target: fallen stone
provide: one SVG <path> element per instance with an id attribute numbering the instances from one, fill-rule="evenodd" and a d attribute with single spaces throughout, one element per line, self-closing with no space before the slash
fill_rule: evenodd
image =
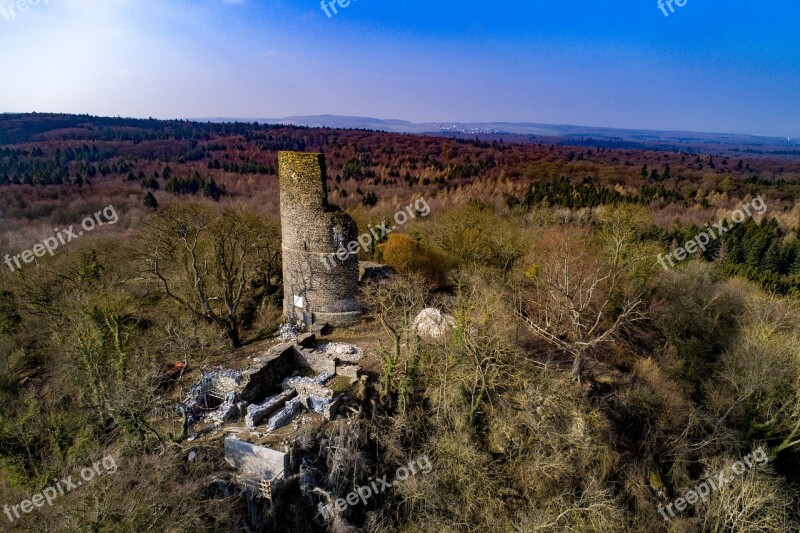
<path id="1" fill-rule="evenodd" d="M 289 341 L 297 337 L 298 333 L 297 327 L 293 324 L 289 323 L 284 323 L 279 328 L 279 337 L 282 342 Z"/>
<path id="2" fill-rule="evenodd" d="M 454 317 L 450 316 L 435 308 L 425 308 L 415 318 L 413 322 L 413 326 L 417 331 L 420 336 L 431 338 L 440 338 L 446 333 L 448 329 L 455 326 L 455 321 Z"/>

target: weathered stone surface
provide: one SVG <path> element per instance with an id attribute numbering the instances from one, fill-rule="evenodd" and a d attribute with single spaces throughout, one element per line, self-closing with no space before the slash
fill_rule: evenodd
<path id="1" fill-rule="evenodd" d="M 297 393 L 293 390 L 287 390 L 275 396 L 268 397 L 262 404 L 252 404 L 248 406 L 245 421 L 248 428 L 253 429 L 265 418 L 271 415 L 280 409 L 284 407 L 285 403 Z"/>
<path id="2" fill-rule="evenodd" d="M 204 373 L 200 381 L 189 389 L 188 396 L 188 403 L 195 404 L 205 407 L 203 404 L 207 395 L 211 393 L 217 396 L 221 397 L 234 390 L 240 385 L 243 379 L 243 373 L 233 370 L 215 370 Z"/>
<path id="3" fill-rule="evenodd" d="M 347 377 L 353 380 L 358 380 L 361 376 L 361 368 L 359 365 L 350 363 L 342 363 L 336 366 L 336 374 Z"/>
<path id="4" fill-rule="evenodd" d="M 220 407 L 207 415 L 207 420 L 212 423 L 223 424 L 234 418 L 237 412 L 236 399 L 236 395 L 233 391 L 226 394 L 224 401 Z"/>
<path id="5" fill-rule="evenodd" d="M 312 382 L 296 383 L 294 387 L 303 405 L 308 407 L 308 403 L 307 399 L 311 396 L 328 400 L 332 399 L 334 395 L 333 390 L 323 385 Z"/>
<path id="6" fill-rule="evenodd" d="M 236 391 L 241 400 L 253 403 L 261 400 L 268 395 L 279 391 L 281 382 L 286 375 L 290 375 L 296 369 L 297 361 L 295 350 L 292 344 L 283 344 L 275 347 L 264 357 L 258 359 L 255 365 L 243 372 L 243 378 L 240 385 Z"/>
<path id="7" fill-rule="evenodd" d="M 320 373 L 331 373 L 335 372 L 335 360 L 324 353 L 318 351 L 302 348 L 297 349 L 298 362 L 300 366 L 304 366 L 310 368 L 315 372 Z"/>
<path id="8" fill-rule="evenodd" d="M 327 203 L 327 180 L 324 156 L 319 154 L 283 151 L 278 153 L 284 290 L 284 314 L 288 319 L 309 325 L 319 322 L 326 322 L 334 326 L 351 324 L 359 319 L 361 309 L 355 297 L 359 275 L 357 254 L 343 253 L 340 259 L 333 255 L 357 239 L 357 226 L 351 217 Z"/>
<path id="9" fill-rule="evenodd" d="M 230 437 L 225 440 L 225 458 L 228 463 L 246 476 L 258 480 L 270 480 L 285 474 L 289 466 L 289 459 L 287 454 Z"/>
<path id="10" fill-rule="evenodd" d="M 450 316 L 435 308 L 425 308 L 414 319 L 413 324 L 420 336 L 431 338 L 439 338 L 443 336 L 448 329 L 455 326 L 455 321 L 454 317 Z"/>
<path id="11" fill-rule="evenodd" d="M 267 424 L 267 431 L 274 431 L 287 424 L 298 414 L 302 407 L 299 397 L 296 397 L 287 402 L 284 408 L 270 418 Z"/>
<path id="12" fill-rule="evenodd" d="M 237 412 L 237 397 L 234 391 L 239 387 L 243 379 L 242 373 L 232 370 L 214 370 L 204 373 L 200 381 L 189 389 L 186 401 L 186 409 L 191 424 L 203 420 L 213 424 L 223 424 L 236 416 Z M 222 402 L 216 409 L 211 410 L 220 400 Z"/>
<path id="13" fill-rule="evenodd" d="M 363 357 L 363 351 L 355 345 L 343 343 L 328 342 L 320 343 L 316 350 L 323 353 L 330 358 L 353 363 L 360 361 Z"/>
<path id="14" fill-rule="evenodd" d="M 332 420 L 338 410 L 341 403 L 341 396 L 338 396 L 331 398 L 309 395 L 307 401 L 307 408 L 312 411 L 316 412 L 324 417 L 328 421 Z"/>

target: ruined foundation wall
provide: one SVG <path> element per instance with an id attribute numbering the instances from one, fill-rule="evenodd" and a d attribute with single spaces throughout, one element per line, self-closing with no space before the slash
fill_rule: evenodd
<path id="1" fill-rule="evenodd" d="M 330 255 L 357 238 L 357 226 L 351 217 L 328 203 L 324 155 L 319 154 L 292 152 L 279 152 L 279 171 L 284 289 L 284 315 L 291 320 L 298 320 L 306 324 L 326 322 L 334 326 L 351 324 L 358 319 L 361 309 L 355 298 L 359 273 L 357 255 L 350 256 L 343 261 L 330 259 Z"/>

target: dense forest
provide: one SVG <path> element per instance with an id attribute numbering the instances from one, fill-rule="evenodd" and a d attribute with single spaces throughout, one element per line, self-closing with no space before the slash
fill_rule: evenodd
<path id="1" fill-rule="evenodd" d="M 21 255 L 61 231 L 113 205 L 119 221 L 103 224 L 14 270 L 0 267 L 0 505 L 16 503 L 111 454 L 120 474 L 104 476 L 10 523 L 0 514 L 0 530 L 18 531 L 550 531 L 800 531 L 800 159 L 789 155 L 728 155 L 515 142 L 496 138 L 452 138 L 244 123 L 209 123 L 36 114 L 0 116 L 0 258 Z M 365 321 L 333 335 L 367 348 L 374 363 L 352 395 L 361 403 L 338 419 L 292 438 L 308 476 L 290 482 L 268 503 L 236 490 L 222 452 L 222 437 L 194 438 L 175 406 L 206 369 L 244 367 L 251 351 L 275 342 L 282 323 L 277 151 L 322 152 L 327 162 L 329 198 L 367 231 L 422 197 L 431 211 L 360 252 L 360 259 L 390 266 L 395 275 L 361 285 Z M 429 473 L 412 477 L 368 503 L 350 507 L 327 522 L 318 512 L 321 493 L 337 499 L 423 455 L 431 460 Z M 445 336 L 423 339 L 408 318 L 432 306 L 452 317 Z M 726 223 L 728 230 L 671 268 L 662 268 L 657 257 L 676 253 L 712 225 Z M 725 471 L 730 480 L 685 506 L 689 491 Z M 765 211 L 736 221 L 734 212 L 762 198 Z M 730 466 L 755 456 L 765 459 L 732 476 Z M 231 285 L 241 280 L 235 306 L 230 305 Z M 189 369 L 177 377 L 171 371 L 179 361 Z M 190 241 L 192 256 L 179 251 Z"/>

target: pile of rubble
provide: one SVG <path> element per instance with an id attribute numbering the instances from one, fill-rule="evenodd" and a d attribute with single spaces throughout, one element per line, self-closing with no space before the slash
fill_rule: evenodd
<path id="1" fill-rule="evenodd" d="M 355 363 L 359 362 L 364 355 L 362 350 L 356 346 L 348 344 L 329 342 L 324 342 L 317 345 L 317 350 L 323 352 L 329 356 L 346 362 Z"/>
<path id="2" fill-rule="evenodd" d="M 346 376 L 352 382 L 361 378 L 361 367 L 357 364 L 363 356 L 362 350 L 353 345 L 328 342 L 317 344 L 314 334 L 306 334 L 298 337 L 292 342 L 279 344 L 270 349 L 262 356 L 254 359 L 254 365 L 242 372 L 231 370 L 215 370 L 204 374 L 200 382 L 190 389 L 186 402 L 190 425 L 201 420 L 217 428 L 237 418 L 243 418 L 247 428 L 254 429 L 266 421 L 266 432 L 272 432 L 289 423 L 302 411 L 316 412 L 328 420 L 332 420 L 345 395 L 336 393 L 327 385 L 335 376 Z"/>
<path id="3" fill-rule="evenodd" d="M 279 327 L 278 334 L 279 338 L 281 342 L 285 342 L 296 339 L 299 334 L 298 328 L 294 324 L 288 323 L 284 323 Z"/>
<path id="4" fill-rule="evenodd" d="M 233 370 L 221 370 L 217 369 L 204 374 L 200 382 L 190 388 L 186 401 L 186 406 L 190 424 L 200 421 L 218 425 L 226 423 L 236 415 L 237 408 L 235 390 L 242 382 L 244 378 L 243 373 Z"/>

